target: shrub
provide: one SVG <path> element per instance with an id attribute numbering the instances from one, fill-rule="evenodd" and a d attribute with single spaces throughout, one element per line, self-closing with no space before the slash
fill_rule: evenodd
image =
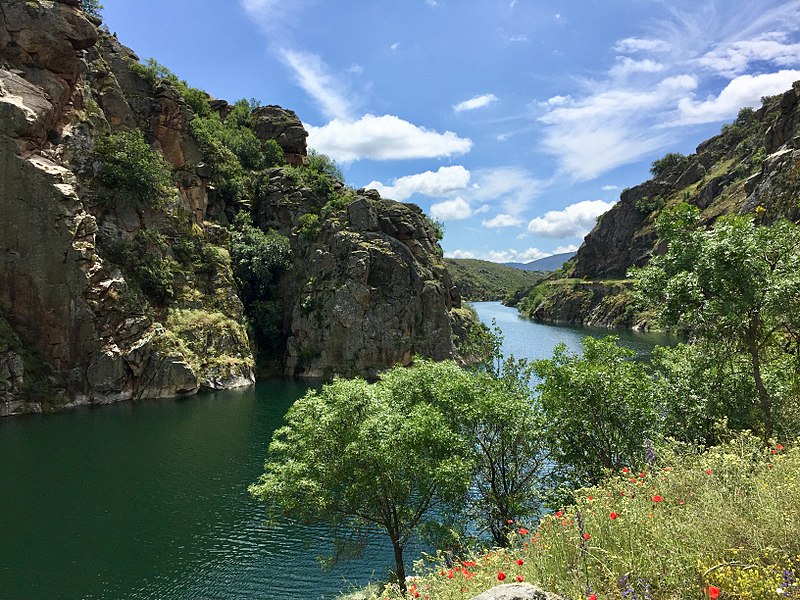
<path id="1" fill-rule="evenodd" d="M 651 166 L 650 171 L 654 178 L 660 178 L 669 172 L 682 166 L 686 163 L 687 157 L 681 153 L 667 153 L 663 158 L 654 161 Z"/>
<path id="2" fill-rule="evenodd" d="M 81 0 L 80 6 L 83 11 L 88 14 L 92 16 L 97 18 L 101 18 L 101 12 L 104 7 L 98 0 Z"/>
<path id="3" fill-rule="evenodd" d="M 100 166 L 95 180 L 104 188 L 102 195 L 110 200 L 123 202 L 136 206 L 161 207 L 174 194 L 172 190 L 173 182 L 171 169 L 161 154 L 148 145 L 139 129 L 114 133 L 98 138 L 95 148 L 95 156 Z"/>

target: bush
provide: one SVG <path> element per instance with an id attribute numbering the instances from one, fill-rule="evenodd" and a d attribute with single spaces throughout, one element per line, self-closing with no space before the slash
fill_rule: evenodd
<path id="1" fill-rule="evenodd" d="M 83 11 L 88 14 L 92 16 L 97 18 L 101 18 L 101 12 L 104 7 L 98 0 L 81 0 L 80 6 Z"/>
<path id="2" fill-rule="evenodd" d="M 102 195 L 113 202 L 120 201 L 135 206 L 148 206 L 154 209 L 162 206 L 174 195 L 171 169 L 161 154 L 148 145 L 139 129 L 114 133 L 98 138 L 95 148 L 95 157 L 100 166 L 95 180 L 104 188 Z"/>
<path id="3" fill-rule="evenodd" d="M 659 178 L 665 175 L 669 172 L 686 164 L 687 158 L 685 155 L 678 153 L 668 153 L 663 157 L 654 161 L 651 166 L 650 171 L 654 178 Z"/>

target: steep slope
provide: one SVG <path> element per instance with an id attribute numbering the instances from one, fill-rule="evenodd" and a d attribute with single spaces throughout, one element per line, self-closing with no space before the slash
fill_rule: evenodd
<path id="1" fill-rule="evenodd" d="M 722 214 L 755 214 L 759 222 L 771 223 L 782 216 L 797 222 L 800 217 L 800 81 L 783 94 L 763 99 L 763 106 L 757 110 L 742 108 L 735 122 L 723 128 L 721 134 L 700 144 L 694 154 L 686 156 L 671 153 L 653 164 L 654 179 L 623 191 L 617 204 L 600 218 L 592 231 L 587 235 L 576 256 L 545 285 L 535 288 L 520 306 L 521 310 L 535 319 L 550 322 L 585 323 L 610 326 L 647 326 L 648 316 L 640 314 L 631 306 L 630 281 L 624 280 L 630 267 L 644 265 L 654 253 L 661 251 L 654 224 L 657 217 L 664 209 L 685 200 L 701 209 L 702 225 L 709 226 Z"/>
<path id="2" fill-rule="evenodd" d="M 434 230 L 419 209 L 349 190 L 306 155 L 305 132 L 295 114 L 275 106 L 228 105 L 186 85 L 156 63 L 144 64 L 81 9 L 79 0 L 3 0 L 0 11 L 0 415 L 138 398 L 186 394 L 253 383 L 256 362 L 295 377 L 340 373 L 370 375 L 397 362 L 407 363 L 415 353 L 438 358 L 457 357 L 457 339 L 472 327 L 442 262 Z"/>

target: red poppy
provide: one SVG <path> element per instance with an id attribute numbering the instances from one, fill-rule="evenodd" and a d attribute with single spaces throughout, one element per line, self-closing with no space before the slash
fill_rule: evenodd
<path id="1" fill-rule="evenodd" d="M 706 472 L 706 474 L 710 475 L 714 472 L 713 471 L 712 469 L 708 469 L 704 472 Z"/>
<path id="2" fill-rule="evenodd" d="M 784 449 L 784 446 L 780 443 L 775 446 L 775 448 L 780 451 Z"/>
<path id="3" fill-rule="evenodd" d="M 609 514 L 609 518 L 613 520 L 618 518 L 619 514 L 613 511 Z"/>
<path id="4" fill-rule="evenodd" d="M 560 511 L 556 511 L 555 515 L 559 518 L 562 518 L 563 514 L 563 512 L 559 510 Z"/>
<path id="5" fill-rule="evenodd" d="M 500 582 L 501 581 L 505 580 L 506 576 L 506 575 L 502 570 L 498 572 L 497 578 Z"/>
<path id="6" fill-rule="evenodd" d="M 708 589 L 709 599 L 713 600 L 719 597 L 721 590 L 721 588 L 711 585 L 710 584 Z"/>
<path id="7" fill-rule="evenodd" d="M 652 497 L 652 501 L 656 503 L 660 503 L 663 499 L 661 495 L 655 495 Z"/>
<path id="8" fill-rule="evenodd" d="M 597 595 L 593 593 L 594 594 L 590 594 L 587 598 L 587 600 L 597 600 Z"/>
<path id="9" fill-rule="evenodd" d="M 507 522 L 507 524 L 513 524 L 513 520 L 512 519 L 508 519 Z"/>
<path id="10" fill-rule="evenodd" d="M 522 575 L 517 575 L 516 578 L 517 582 L 523 582 L 523 578 L 524 579 Z"/>
<path id="11" fill-rule="evenodd" d="M 628 473 L 629 471 L 630 470 L 626 467 L 623 467 L 622 470 L 623 473 Z"/>
<path id="12" fill-rule="evenodd" d="M 582 535 L 583 539 L 588 541 L 591 537 L 592 536 L 588 533 L 585 533 Z"/>
<path id="13" fill-rule="evenodd" d="M 527 535 L 529 532 L 529 530 L 525 528 L 520 528 L 519 530 L 519 534 L 522 535 Z"/>
<path id="14" fill-rule="evenodd" d="M 518 558 L 516 561 L 516 564 L 520 566 L 524 564 L 524 560 L 522 558 Z"/>
<path id="15" fill-rule="evenodd" d="M 591 495 L 589 495 L 588 498 L 589 501 L 592 501 L 593 500 L 593 496 Z"/>

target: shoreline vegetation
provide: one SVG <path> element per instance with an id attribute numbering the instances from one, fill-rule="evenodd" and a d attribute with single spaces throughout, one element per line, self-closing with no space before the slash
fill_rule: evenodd
<path id="1" fill-rule="evenodd" d="M 784 220 L 765 225 L 752 217 L 724 217 L 709 229 L 700 226 L 695 207 L 683 203 L 664 213 L 657 223 L 667 251 L 635 273 L 637 302 L 657 312 L 659 324 L 685 332 L 689 342 L 656 349 L 648 361 L 639 361 L 613 337 L 584 339 L 581 354 L 572 354 L 561 344 L 550 359 L 528 362 L 500 356 L 501 334 L 495 327 L 488 359 L 472 368 L 417 359 L 412 367 L 388 370 L 376 383 L 338 380 L 306 395 L 287 414 L 287 425 L 274 436 L 261 480 L 249 488 L 272 512 L 311 522 L 329 522 L 355 530 L 370 525 L 382 528 L 395 547 L 395 568 L 384 587 L 368 598 L 468 599 L 501 582 L 526 581 L 567 598 L 763 598 L 800 596 L 796 580 L 800 567 L 799 452 L 797 448 L 800 388 L 800 227 Z M 408 579 L 404 546 L 415 536 L 440 551 L 417 562 L 414 577 Z"/>

